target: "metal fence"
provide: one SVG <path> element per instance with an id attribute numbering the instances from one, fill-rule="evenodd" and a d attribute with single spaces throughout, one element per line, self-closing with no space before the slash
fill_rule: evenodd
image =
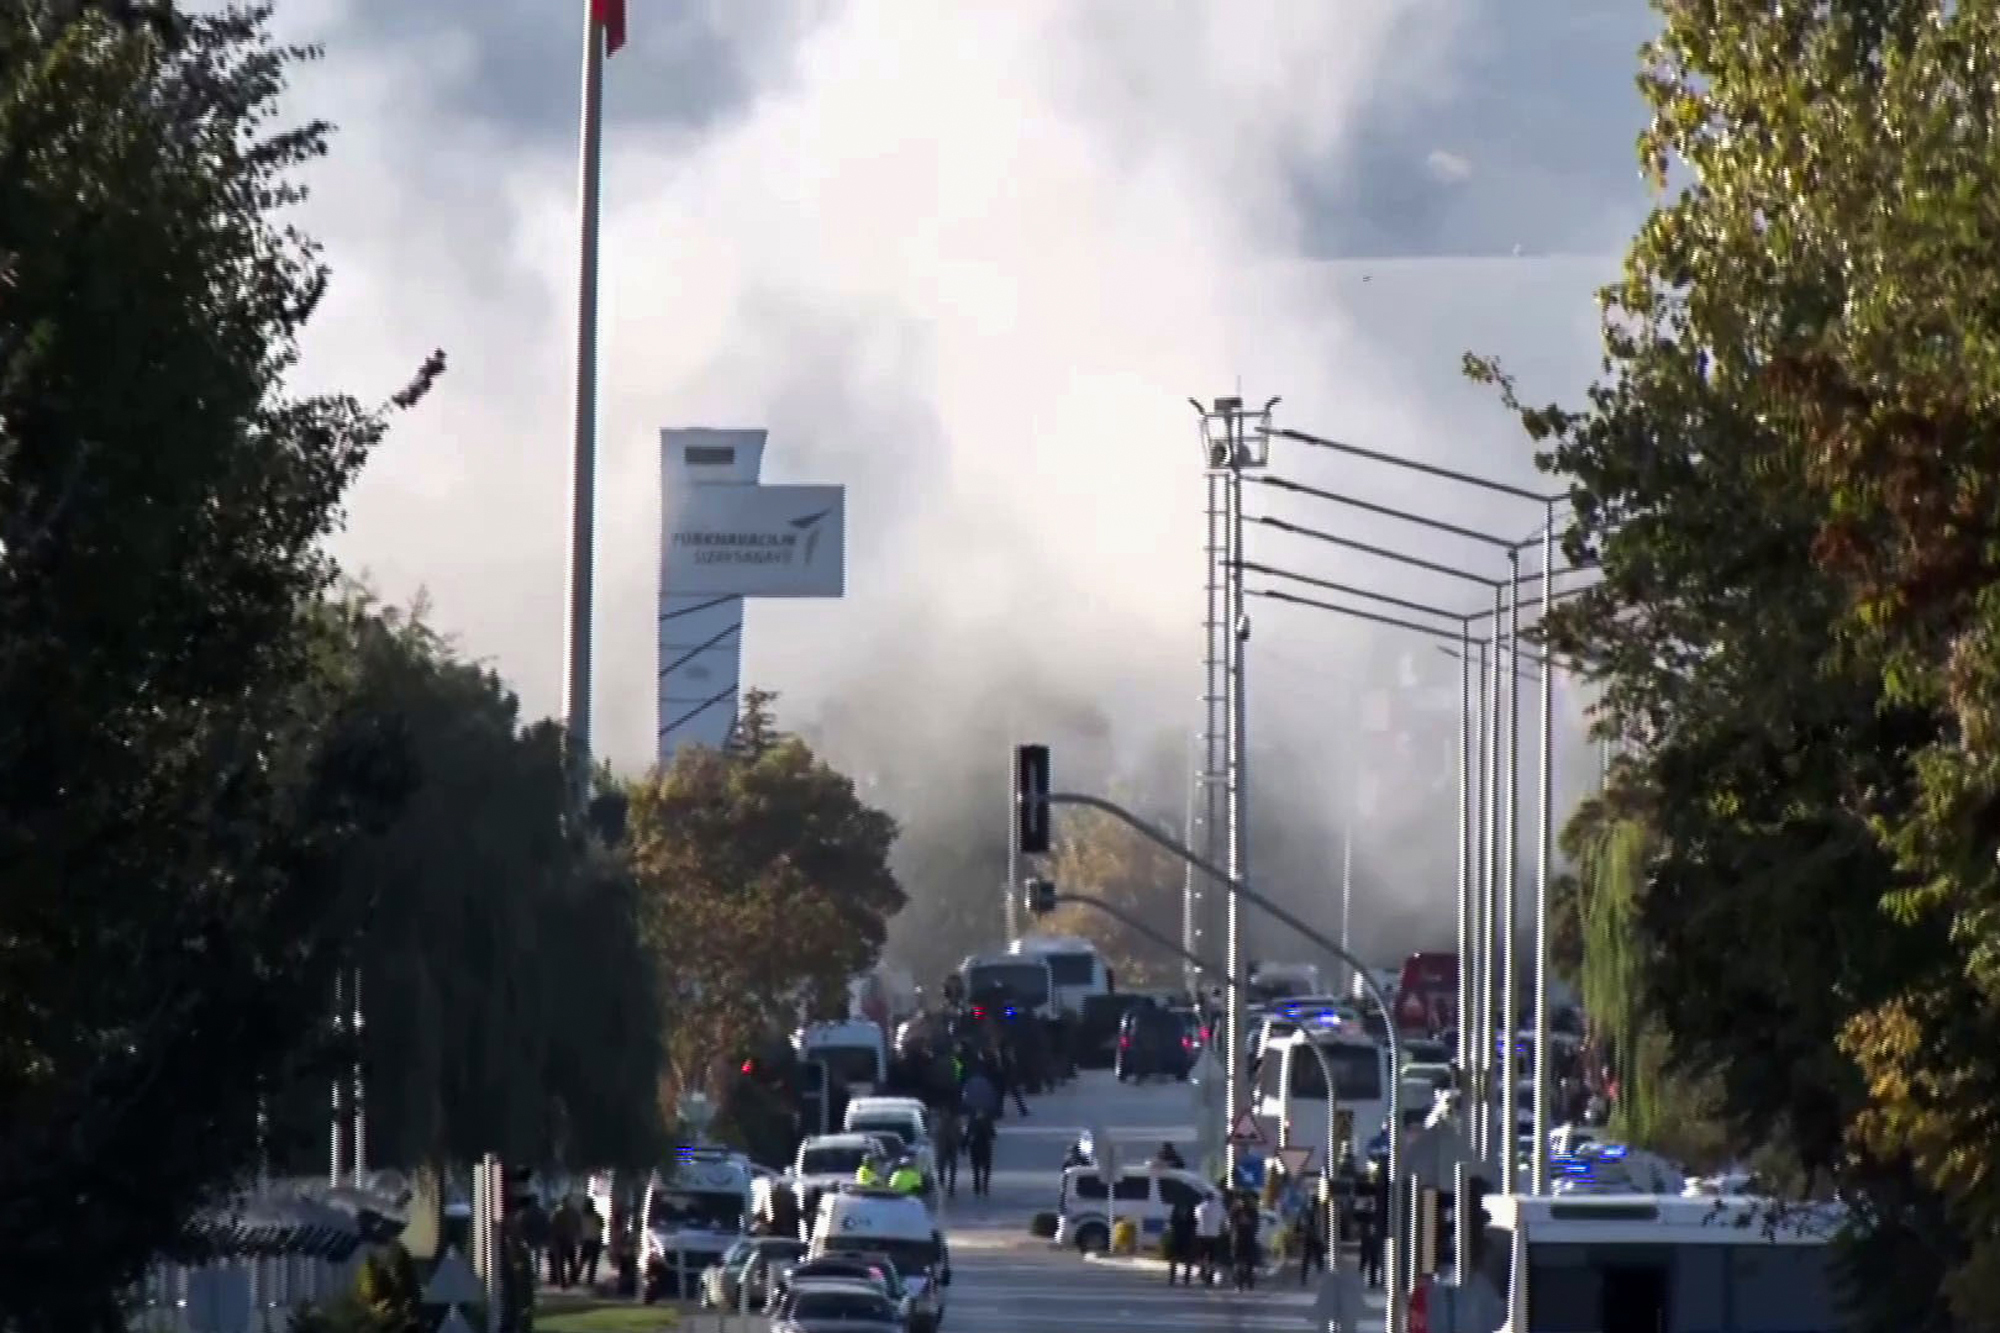
<path id="1" fill-rule="evenodd" d="M 360 1252 L 343 1262 L 300 1256 L 244 1257 L 197 1266 L 157 1263 L 134 1292 L 129 1327 L 136 1333 L 288 1333 L 298 1309 L 325 1304 L 352 1291 L 363 1260 Z"/>

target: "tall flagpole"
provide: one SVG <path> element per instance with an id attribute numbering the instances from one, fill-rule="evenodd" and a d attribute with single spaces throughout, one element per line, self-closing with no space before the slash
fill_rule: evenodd
<path id="1" fill-rule="evenodd" d="M 591 747 L 592 657 L 594 571 L 594 510 L 596 429 L 598 278 L 603 67 L 606 37 L 597 0 L 585 0 L 579 175 L 580 217 L 572 491 L 565 688 L 566 716 L 574 778 L 580 792 L 587 792 Z"/>

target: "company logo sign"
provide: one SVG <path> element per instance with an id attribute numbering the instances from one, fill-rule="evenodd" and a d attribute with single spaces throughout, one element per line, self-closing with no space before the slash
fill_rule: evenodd
<path id="1" fill-rule="evenodd" d="M 844 490 L 836 486 L 771 486 L 730 484 L 693 486 L 677 497 L 670 495 L 663 554 L 662 595 L 801 597 L 840 597 L 844 589 Z"/>
<path id="2" fill-rule="evenodd" d="M 787 521 L 784 527 L 774 530 L 715 531 L 711 530 L 679 531 L 673 537 L 675 544 L 689 549 L 689 560 L 698 565 L 738 565 L 742 566 L 811 564 L 816 553 L 826 520 L 834 511 L 827 507 Z"/>

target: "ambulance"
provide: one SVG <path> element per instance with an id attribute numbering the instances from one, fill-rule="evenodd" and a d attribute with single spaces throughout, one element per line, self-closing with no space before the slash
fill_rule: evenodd
<path id="1" fill-rule="evenodd" d="M 753 1169 L 745 1157 L 728 1149 L 683 1147 L 670 1167 L 654 1174 L 645 1192 L 641 1244 L 642 1295 L 649 1302 L 665 1298 L 685 1299 L 697 1292 L 704 1270 L 719 1263 L 734 1244 L 748 1234 L 752 1216 Z"/>
<path id="2" fill-rule="evenodd" d="M 814 1221 L 808 1258 L 859 1252 L 886 1255 L 916 1303 L 933 1305 L 936 1324 L 943 1321 L 945 1291 L 952 1279 L 946 1240 L 929 1208 L 919 1199 L 882 1189 L 849 1185 L 825 1196 Z"/>

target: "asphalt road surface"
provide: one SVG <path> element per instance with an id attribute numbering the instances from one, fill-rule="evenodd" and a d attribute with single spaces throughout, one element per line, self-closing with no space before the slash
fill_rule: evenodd
<path id="1" fill-rule="evenodd" d="M 1092 1261 L 1028 1234 L 1032 1214 L 1054 1207 L 1065 1149 L 1083 1127 L 1101 1127 L 1120 1145 L 1126 1161 L 1148 1161 L 1163 1140 L 1173 1141 L 1185 1156 L 1193 1156 L 1193 1091 L 1183 1083 L 1120 1086 L 1108 1072 L 1090 1070 L 1066 1087 L 1030 1101 L 1030 1117 L 1010 1116 L 1001 1123 L 991 1198 L 976 1201 L 969 1196 L 969 1171 L 961 1169 L 959 1197 L 946 1203 L 945 1222 L 953 1257 L 954 1280 L 948 1294 L 944 1333 L 1253 1333 L 1300 1332 L 1311 1327 L 1312 1299 L 1289 1270 L 1250 1293 L 1168 1286 L 1163 1270 L 1121 1260 Z M 734 1333 L 763 1333 L 762 1321 L 736 1320 Z M 1381 1300 L 1370 1301 L 1371 1327 L 1380 1328 Z M 709 1333 L 708 1325 L 696 1320 L 694 1333 Z"/>

